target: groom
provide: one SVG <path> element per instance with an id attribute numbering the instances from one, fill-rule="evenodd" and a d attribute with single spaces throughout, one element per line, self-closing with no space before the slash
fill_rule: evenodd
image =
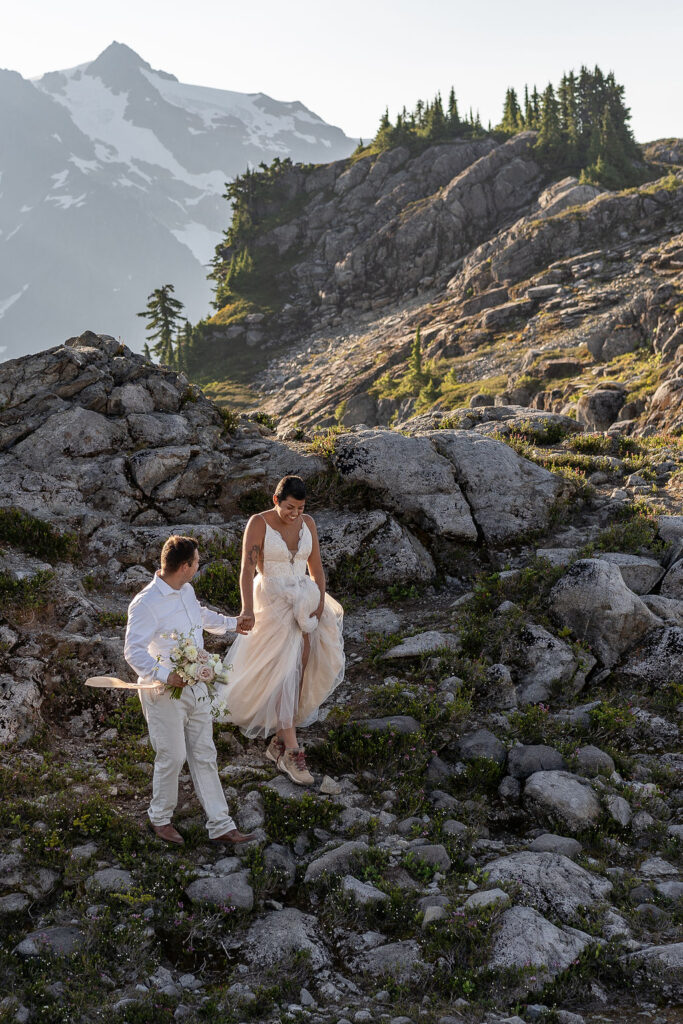
<path id="1" fill-rule="evenodd" d="M 179 674 L 172 670 L 169 654 L 175 644 L 170 633 L 193 634 L 196 646 L 203 648 L 203 629 L 219 635 L 234 630 L 246 632 L 241 620 L 219 614 L 201 606 L 190 583 L 200 567 L 198 544 L 194 538 L 172 535 L 163 545 L 160 568 L 146 587 L 134 598 L 129 607 L 124 652 L 126 660 L 138 675 L 140 683 L 160 682 L 158 687 L 138 690 L 155 757 L 152 798 L 148 811 L 151 829 L 166 843 L 183 845 L 183 838 L 170 822 L 178 800 L 178 778 L 186 759 L 197 796 L 206 814 L 209 837 L 212 842 L 236 845 L 249 841 L 253 836 L 240 834 L 230 814 L 218 774 L 208 691 L 202 682 L 188 687 Z M 179 699 L 173 699 L 166 687 L 180 687 L 183 691 Z"/>

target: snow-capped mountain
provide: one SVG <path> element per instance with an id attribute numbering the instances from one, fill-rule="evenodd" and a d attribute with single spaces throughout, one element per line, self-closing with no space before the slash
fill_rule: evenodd
<path id="1" fill-rule="evenodd" d="M 145 306 L 148 293 L 163 284 L 172 282 L 189 318 L 196 320 L 208 313 L 211 293 L 206 277 L 207 266 L 229 220 L 229 208 L 223 196 L 226 181 L 248 168 L 278 156 L 306 162 L 330 161 L 349 155 L 356 143 L 298 102 L 279 102 L 261 93 L 247 94 L 183 84 L 169 73 L 157 71 L 127 46 L 114 42 L 92 63 L 29 81 L 12 71 L 0 71 L 0 360 L 36 351 L 87 329 L 115 334 L 139 350 L 144 340 L 144 323 L 134 315 Z"/>

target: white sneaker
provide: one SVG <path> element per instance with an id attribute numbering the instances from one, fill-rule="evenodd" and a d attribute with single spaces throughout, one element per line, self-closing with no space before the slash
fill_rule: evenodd
<path id="1" fill-rule="evenodd" d="M 314 779 L 306 764 L 304 750 L 300 748 L 297 750 L 286 750 L 280 757 L 277 762 L 278 769 L 288 775 L 291 780 L 298 785 L 309 786 L 314 785 Z"/>

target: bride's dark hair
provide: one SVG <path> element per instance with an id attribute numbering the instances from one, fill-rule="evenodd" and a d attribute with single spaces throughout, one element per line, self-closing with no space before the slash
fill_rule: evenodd
<path id="1" fill-rule="evenodd" d="M 275 491 L 275 495 L 279 503 L 291 497 L 298 501 L 304 501 L 306 498 L 306 491 L 304 482 L 301 477 L 294 475 L 287 475 L 280 480 Z"/>

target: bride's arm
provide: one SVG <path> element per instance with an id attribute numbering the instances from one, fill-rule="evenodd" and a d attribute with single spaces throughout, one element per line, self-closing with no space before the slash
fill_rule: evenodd
<path id="1" fill-rule="evenodd" d="M 320 592 L 320 603 L 314 614 L 319 620 L 323 612 L 326 589 L 326 584 L 325 575 L 322 563 L 319 543 L 316 526 L 312 517 L 306 514 L 305 519 L 312 536 L 312 549 L 307 563 L 310 576 L 314 581 L 318 587 Z"/>
<path id="2" fill-rule="evenodd" d="M 243 539 L 240 578 L 240 588 L 242 604 L 241 614 L 243 627 L 247 631 L 253 627 L 255 621 L 253 605 L 253 580 L 257 569 L 259 557 L 263 544 L 265 533 L 265 524 L 261 516 L 257 515 L 251 517 L 246 527 Z"/>

